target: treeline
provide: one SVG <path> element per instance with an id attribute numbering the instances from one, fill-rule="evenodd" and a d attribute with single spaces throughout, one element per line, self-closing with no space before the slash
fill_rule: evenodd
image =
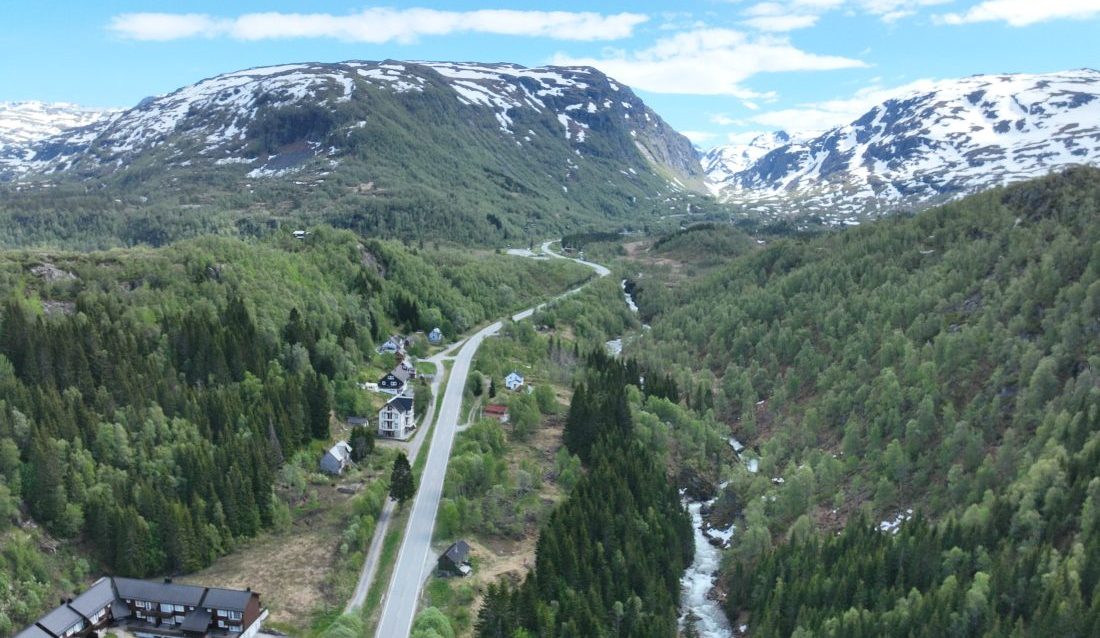
<path id="1" fill-rule="evenodd" d="M 636 440 L 631 412 L 627 403 L 627 384 L 636 382 L 635 371 L 598 353 L 592 355 L 582 400 L 574 399 L 564 433 L 570 451 L 587 459 L 587 470 L 566 501 L 555 510 L 540 532 L 534 569 L 519 587 L 501 583 L 489 587 L 477 624 L 477 636 L 490 638 L 544 635 L 594 636 L 672 636 L 676 634 L 680 575 L 693 556 L 691 524 L 674 485 L 668 480 L 662 458 Z"/>
<path id="2" fill-rule="evenodd" d="M 920 516 L 903 524 L 896 535 L 884 532 L 860 517 L 838 535 L 795 534 L 794 539 L 754 561 L 738 561 L 730 572 L 727 605 L 732 618 L 745 611 L 751 612 L 754 638 L 805 637 L 893 636 L 917 638 L 943 636 L 999 637 L 1100 636 L 1100 393 L 1091 377 L 1085 385 L 1075 385 L 1060 417 L 1064 445 L 1049 450 L 1006 495 L 987 491 L 982 501 L 936 526 Z"/>
<path id="3" fill-rule="evenodd" d="M 634 348 L 641 358 L 692 371 L 706 394 L 690 403 L 712 409 L 759 460 L 759 472 L 734 471 L 729 486 L 746 506 L 730 551 L 730 617 L 748 621 L 754 635 L 1093 635 L 1096 604 L 1095 491 L 1100 488 L 1094 451 L 1100 447 L 1095 369 L 1100 365 L 1100 226 L 1100 170 L 1074 169 L 1058 175 L 975 196 L 910 218 L 895 218 L 808 240 L 782 240 L 732 261 L 717 272 L 668 293 L 647 281 L 639 281 L 641 311 L 654 313 L 653 327 Z M 867 521 L 882 521 L 910 508 L 928 517 L 897 537 L 871 532 Z"/>
<path id="4" fill-rule="evenodd" d="M 586 245 L 590 243 L 619 241 L 623 238 L 619 233 L 611 232 L 589 231 L 564 235 L 561 239 L 561 247 L 576 250 L 583 250 Z"/>
<path id="5" fill-rule="evenodd" d="M 349 233 L 318 227 L 306 241 L 283 237 L 260 243 L 210 237 L 159 249 L 83 254 L 7 253 L 0 255 L 0 416 L 0 535 L 27 514 L 54 537 L 90 548 L 95 570 L 133 576 L 185 573 L 199 569 L 263 529 L 288 523 L 290 510 L 275 493 L 282 462 L 313 442 L 328 443 L 332 417 L 354 415 L 360 371 L 374 354 L 374 345 L 393 331 L 416 330 L 426 320 L 456 331 L 571 284 L 586 270 L 573 264 L 485 255 L 491 271 L 483 274 L 468 266 L 479 256 L 410 251 L 394 243 L 360 241 Z M 51 573 L 29 568 L 14 540 L 12 556 L 0 563 L 0 598 L 0 625 L 18 626 L 34 618 L 50 600 Z M 398 299 L 417 310 L 420 321 L 402 314 Z"/>

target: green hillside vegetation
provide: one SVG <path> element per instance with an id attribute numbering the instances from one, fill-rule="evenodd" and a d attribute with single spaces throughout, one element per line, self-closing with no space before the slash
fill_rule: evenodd
<path id="1" fill-rule="evenodd" d="M 661 238 L 653 244 L 651 249 L 654 253 L 684 261 L 711 264 L 723 263 L 747 252 L 753 248 L 753 241 L 741 231 L 727 224 L 707 222 L 692 225 L 684 229 Z"/>
<path id="2" fill-rule="evenodd" d="M 1100 634 L 1100 398 L 1095 371 L 1100 363 L 1100 170 L 1075 169 L 1043 179 L 992 191 L 909 218 L 895 218 L 808 240 L 785 239 L 733 260 L 717 272 L 670 292 L 650 280 L 639 284 L 639 302 L 652 327 L 633 348 L 643 361 L 676 368 L 699 384 L 689 403 L 724 420 L 760 460 L 759 473 L 735 470 L 729 487 L 744 506 L 727 567 L 729 616 L 737 623 L 748 622 L 753 636 L 1087 636 Z M 911 508 L 917 513 L 896 535 L 872 528 Z"/>
<path id="3" fill-rule="evenodd" d="M 374 357 L 374 345 L 395 330 L 405 332 L 439 326 L 452 335 L 589 277 L 585 268 L 559 260 L 547 262 L 466 251 L 420 251 L 319 226 L 305 241 L 281 235 L 262 242 L 207 237 L 157 249 L 132 249 L 86 254 L 22 252 L 0 253 L 0 533 L 4 548 L 0 562 L 0 634 L 29 622 L 62 593 L 71 593 L 85 576 L 103 571 L 132 576 L 185 573 L 204 567 L 244 539 L 286 523 L 290 509 L 275 493 L 283 463 L 304 449 L 317 453 L 331 441 L 332 417 L 352 414 L 357 404 L 359 374 Z M 54 559 L 38 555 L 52 542 L 65 553 L 87 551 L 87 560 L 58 571 Z M 32 531 L 11 529 L 16 522 Z"/>
<path id="4" fill-rule="evenodd" d="M 80 167 L 48 178 L 49 188 L 28 184 L 4 186 L 0 194 L 0 246 L 55 245 L 85 249 L 140 244 L 156 245 L 202 234 L 256 234 L 276 225 L 326 223 L 365 234 L 410 240 L 443 239 L 473 245 L 502 244 L 597 225 L 616 228 L 673 212 L 695 212 L 716 206 L 712 200 L 675 187 L 640 153 L 626 125 L 608 114 L 592 124 L 583 144 L 569 141 L 553 113 L 514 109 L 512 130 L 532 132 L 521 145 L 501 128 L 491 109 L 463 105 L 440 76 L 427 70 L 424 91 L 400 92 L 359 81 L 351 99 L 342 102 L 334 94 L 311 106 L 263 106 L 245 134 L 245 148 L 235 151 L 238 157 L 278 157 L 279 166 L 292 171 L 277 177 L 248 178 L 251 164 L 216 165 L 183 133 L 132 159 L 116 172 Z M 313 158 L 312 148 L 337 149 L 336 155 Z M 212 126 L 218 121 L 205 119 L 193 125 Z M 194 154 L 181 161 L 178 148 Z"/>
<path id="5" fill-rule="evenodd" d="M 638 368 L 595 354 L 589 357 L 586 377 L 573 397 L 563 436 L 570 452 L 581 457 L 587 470 L 564 503 L 558 506 L 540 530 L 535 566 L 521 585 L 512 587 L 506 581 L 489 587 L 476 624 L 477 635 L 486 638 L 547 635 L 592 636 L 675 636 L 680 576 L 693 554 L 691 523 L 680 503 L 675 484 L 666 478 L 662 457 L 642 444 L 635 436 L 630 404 L 631 380 L 637 378 Z"/>

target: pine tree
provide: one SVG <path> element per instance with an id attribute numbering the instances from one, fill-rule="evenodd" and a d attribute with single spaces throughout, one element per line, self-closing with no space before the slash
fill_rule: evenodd
<path id="1" fill-rule="evenodd" d="M 390 497 L 402 504 L 410 498 L 414 496 L 416 492 L 413 473 L 406 454 L 402 452 L 395 459 L 392 470 L 390 480 Z"/>
<path id="2" fill-rule="evenodd" d="M 328 439 L 330 435 L 330 416 L 332 408 L 332 394 L 323 376 L 319 374 L 313 374 L 308 382 L 307 391 L 310 431 L 314 439 Z"/>
<path id="3" fill-rule="evenodd" d="M 357 426 L 351 429 L 349 437 L 349 443 L 352 448 L 351 454 L 353 461 L 358 462 L 366 458 L 373 452 L 375 440 L 372 431 L 365 427 Z"/>

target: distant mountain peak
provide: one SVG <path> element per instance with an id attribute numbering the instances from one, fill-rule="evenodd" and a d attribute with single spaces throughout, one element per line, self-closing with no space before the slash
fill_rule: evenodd
<path id="1" fill-rule="evenodd" d="M 936 83 L 932 88 L 903 95 L 878 104 L 852 123 L 826 131 L 813 139 L 780 144 L 762 153 L 740 147 L 713 149 L 703 162 L 712 188 L 724 201 L 741 204 L 755 214 L 770 218 L 813 213 L 832 223 L 852 222 L 869 215 L 918 209 L 990 187 L 1035 177 L 1068 165 L 1100 165 L 1100 71 L 1084 69 L 1057 73 L 980 75 Z"/>
<path id="2" fill-rule="evenodd" d="M 252 164 L 255 177 L 278 174 L 289 166 L 273 167 L 262 156 L 275 155 L 274 148 L 256 148 L 256 136 L 264 115 L 275 109 L 294 107 L 328 111 L 307 116 L 319 118 L 313 137 L 331 137 L 331 126 L 353 128 L 363 121 L 336 122 L 357 109 L 341 109 L 341 103 L 372 101 L 371 90 L 414 96 L 446 88 L 457 105 L 491 111 L 499 129 L 510 144 L 530 144 L 533 132 L 515 122 L 520 113 L 552 115 L 562 138 L 573 146 L 578 156 L 604 151 L 588 139 L 595 133 L 629 132 L 629 144 L 648 160 L 680 180 L 701 181 L 702 172 L 691 146 L 628 89 L 595 69 L 584 67 L 524 67 L 516 64 L 385 60 L 378 62 L 305 63 L 258 67 L 222 74 L 142 102 L 114 117 L 89 119 L 94 126 L 38 144 L 32 139 L 23 151 L 0 159 L 0 166 L 15 174 L 57 173 L 75 170 L 85 174 L 122 170 L 136 157 L 175 146 L 179 161 Z M 342 149 L 333 139 L 321 146 L 318 139 L 305 139 L 310 157 L 331 156 L 335 162 Z M 369 117 L 369 108 L 358 108 L 364 117 Z"/>
<path id="3" fill-rule="evenodd" d="M 39 101 L 20 101 L 16 102 L 0 102 L 0 148 L 17 145 L 24 145 L 44 139 L 70 129 L 91 125 L 113 114 L 116 110 L 84 107 L 68 103 L 51 103 Z"/>

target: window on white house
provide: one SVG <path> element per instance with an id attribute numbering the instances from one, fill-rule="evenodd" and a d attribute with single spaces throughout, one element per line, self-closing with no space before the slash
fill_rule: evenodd
<path id="1" fill-rule="evenodd" d="M 228 614 L 228 618 L 232 620 L 240 620 L 242 617 L 242 613 L 238 611 L 229 611 Z"/>

